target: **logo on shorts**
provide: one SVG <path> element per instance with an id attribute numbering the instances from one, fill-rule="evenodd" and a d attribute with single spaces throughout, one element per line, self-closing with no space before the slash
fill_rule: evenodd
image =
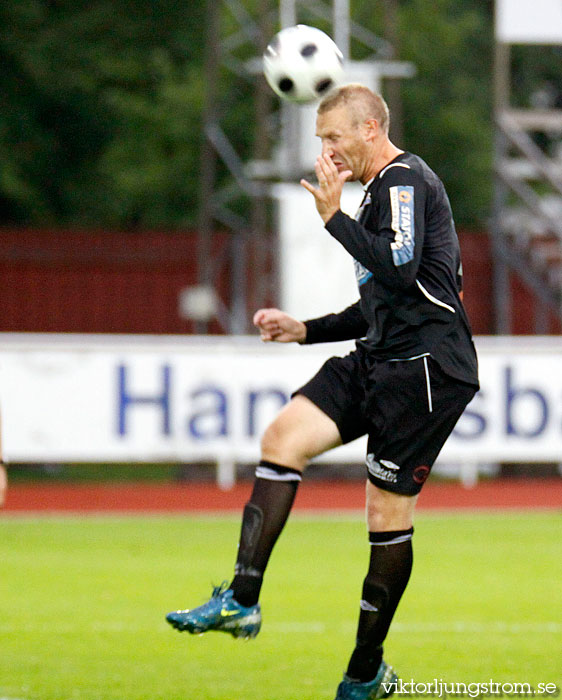
<path id="1" fill-rule="evenodd" d="M 400 467 L 396 464 L 389 460 L 385 460 L 381 459 L 380 462 L 381 465 L 388 469 L 398 471 L 400 470 Z"/>
<path id="2" fill-rule="evenodd" d="M 366 463 L 368 471 L 371 475 L 377 478 L 390 483 L 397 483 L 397 473 L 399 469 L 399 466 L 388 460 L 383 460 L 377 461 L 373 453 L 367 454 Z"/>
<path id="3" fill-rule="evenodd" d="M 429 476 L 430 471 L 430 467 L 423 465 L 416 467 L 413 471 L 413 480 L 418 484 L 423 484 Z"/>

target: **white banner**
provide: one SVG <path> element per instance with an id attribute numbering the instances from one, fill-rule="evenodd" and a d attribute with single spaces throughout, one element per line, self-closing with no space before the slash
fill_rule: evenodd
<path id="1" fill-rule="evenodd" d="M 506 43 L 537 44 L 562 44 L 562 0 L 496 0 L 496 37 L 498 41 Z"/>
<path id="2" fill-rule="evenodd" d="M 259 455 L 259 441 L 264 428 L 288 399 L 291 392 L 310 377 L 328 356 L 349 351 L 353 344 L 339 344 L 305 347 L 262 344 L 257 338 L 15 335 L 0 335 L 3 436 L 5 457 L 8 462 L 139 461 L 255 460 Z M 441 455 L 440 461 L 486 462 L 505 461 L 562 461 L 562 338 L 477 338 L 482 389 L 467 409 Z M 363 462 L 365 442 L 361 440 L 327 454 L 325 461 Z"/>

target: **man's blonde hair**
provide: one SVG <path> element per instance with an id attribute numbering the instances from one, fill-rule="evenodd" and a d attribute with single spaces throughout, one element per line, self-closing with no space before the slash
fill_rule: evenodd
<path id="1" fill-rule="evenodd" d="M 324 98 L 318 106 L 317 113 L 322 114 L 342 105 L 348 107 L 355 126 L 365 122 L 370 119 L 376 119 L 383 132 L 388 134 L 390 118 L 388 106 L 382 97 L 361 84 L 348 84 L 337 89 Z"/>

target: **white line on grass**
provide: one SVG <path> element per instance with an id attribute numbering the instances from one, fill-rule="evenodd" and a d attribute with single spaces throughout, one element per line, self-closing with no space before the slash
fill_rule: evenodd
<path id="1" fill-rule="evenodd" d="M 393 632 L 410 634 L 415 633 L 489 633 L 513 635 L 519 635 L 523 633 L 562 633 L 562 624 L 554 621 L 536 622 L 517 622 L 513 623 L 500 621 L 478 622 L 457 620 L 443 623 L 423 622 L 416 623 L 394 622 L 392 628 Z M 93 633 L 133 633 L 146 632 L 150 627 L 146 625 L 118 622 L 94 622 L 86 626 L 82 620 L 80 624 L 66 623 L 36 623 L 33 628 L 34 633 L 44 633 L 67 634 L 77 633 L 82 634 L 86 631 Z M 335 625 L 317 621 L 295 621 L 281 622 L 271 621 L 264 623 L 264 629 L 280 634 L 324 634 L 335 627 L 345 633 L 356 628 L 356 623 L 351 621 Z M 21 632 L 21 624 L 5 622 L 0 624 L 0 632 L 7 633 Z M 169 633 L 170 628 L 164 624 L 154 624 L 153 630 Z M 15 698 L 0 698 L 0 700 L 19 700 Z"/>
<path id="2" fill-rule="evenodd" d="M 459 633 L 463 634 L 468 632 L 479 633 L 499 633 L 513 635 L 518 635 L 522 633 L 560 633 L 562 629 L 562 624 L 552 621 L 548 621 L 540 623 L 511 623 L 499 621 L 483 622 L 461 621 L 452 621 L 444 623 L 436 623 L 428 622 L 412 623 L 394 622 L 391 629 L 395 632 L 404 633 Z M 332 626 L 321 622 L 272 622 L 267 625 L 280 633 L 306 632 L 311 633 L 324 633 Z M 355 629 L 356 623 L 349 622 L 341 625 L 342 630 Z"/>

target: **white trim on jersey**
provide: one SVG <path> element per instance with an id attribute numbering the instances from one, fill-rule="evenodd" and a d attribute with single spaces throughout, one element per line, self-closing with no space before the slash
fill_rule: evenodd
<path id="1" fill-rule="evenodd" d="M 445 308 L 453 313 L 456 313 L 454 308 L 444 302 L 439 300 L 428 292 L 416 278 L 416 283 L 424 295 L 433 303 L 441 307 Z"/>
<path id="2" fill-rule="evenodd" d="M 404 362 L 411 361 L 430 356 L 430 352 L 426 352 L 415 356 L 403 358 L 392 358 L 387 361 L 391 362 Z"/>
<path id="3" fill-rule="evenodd" d="M 383 177 L 387 170 L 393 167 L 402 167 L 407 169 L 411 169 L 409 164 L 402 163 L 392 163 L 388 165 L 379 173 L 379 178 Z"/>

